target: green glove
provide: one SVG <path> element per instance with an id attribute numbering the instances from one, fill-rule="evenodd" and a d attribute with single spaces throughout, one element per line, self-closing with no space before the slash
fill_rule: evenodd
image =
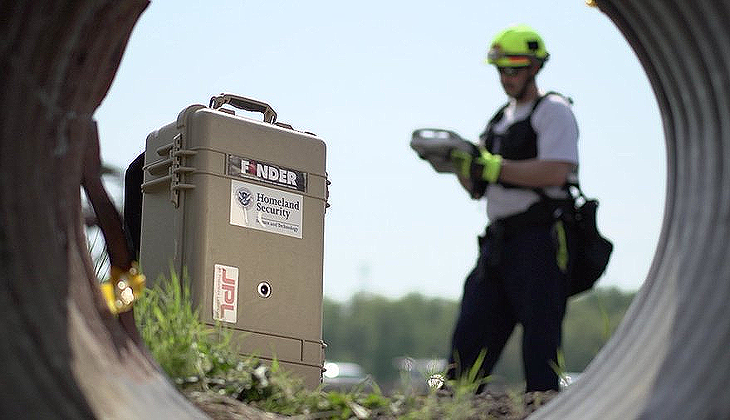
<path id="1" fill-rule="evenodd" d="M 470 153 L 456 149 L 452 150 L 451 155 L 451 160 L 455 167 L 456 173 L 463 177 L 478 181 L 482 180 L 492 183 L 496 182 L 499 176 L 501 169 L 502 157 L 499 155 L 493 155 L 485 149 L 480 147 L 478 156 L 474 157 Z"/>
<path id="2" fill-rule="evenodd" d="M 502 156 L 492 154 L 483 148 L 480 148 L 480 155 L 474 159 L 474 164 L 482 168 L 481 169 L 480 178 L 490 183 L 495 183 L 498 179 L 501 171 L 502 161 Z"/>
<path id="3" fill-rule="evenodd" d="M 471 178 L 471 166 L 473 159 L 472 154 L 458 149 L 453 149 L 451 152 L 451 161 L 454 165 L 455 169 L 455 173 L 465 178 Z"/>

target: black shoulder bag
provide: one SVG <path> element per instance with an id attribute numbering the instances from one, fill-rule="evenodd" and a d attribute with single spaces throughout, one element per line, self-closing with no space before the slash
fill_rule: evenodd
<path id="1" fill-rule="evenodd" d="M 568 291 L 569 297 L 591 289 L 604 272 L 608 264 L 613 248 L 613 244 L 599 232 L 596 221 L 596 215 L 599 202 L 595 199 L 590 199 L 585 196 L 577 183 L 565 186 L 572 200 L 572 206 L 561 206 L 562 211 L 556 212 L 556 218 L 563 221 L 568 237 L 568 250 L 571 261 Z M 540 189 L 534 190 L 545 200 L 556 200 L 549 197 Z"/>

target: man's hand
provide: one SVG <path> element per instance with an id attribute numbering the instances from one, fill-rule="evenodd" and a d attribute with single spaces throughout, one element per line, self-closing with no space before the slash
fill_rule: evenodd
<path id="1" fill-rule="evenodd" d="M 473 159 L 472 154 L 458 149 L 454 149 L 451 153 L 451 161 L 456 169 L 455 173 L 461 177 L 468 179 L 471 178 L 471 167 Z"/>
<path id="2" fill-rule="evenodd" d="M 473 165 L 477 167 L 472 173 L 472 176 L 477 176 L 481 179 L 494 184 L 498 179 L 501 171 L 502 163 L 502 156 L 492 154 L 485 149 L 480 148 L 480 155 L 474 159 Z"/>
<path id="3" fill-rule="evenodd" d="M 476 181 L 486 181 L 490 183 L 494 183 L 498 180 L 502 164 L 502 157 L 499 155 L 494 155 L 483 148 L 479 148 L 479 155 L 474 157 L 469 153 L 456 149 L 451 152 L 451 160 L 456 170 L 457 175 Z"/>

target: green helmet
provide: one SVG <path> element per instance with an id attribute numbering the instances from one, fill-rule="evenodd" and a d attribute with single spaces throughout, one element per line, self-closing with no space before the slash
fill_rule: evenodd
<path id="1" fill-rule="evenodd" d="M 526 25 L 518 25 L 507 28 L 496 35 L 491 44 L 487 59 L 487 63 L 496 65 L 498 67 L 520 67 L 530 65 L 530 57 L 533 57 L 543 62 L 547 61 L 549 54 L 546 49 L 542 38 L 530 27 Z"/>

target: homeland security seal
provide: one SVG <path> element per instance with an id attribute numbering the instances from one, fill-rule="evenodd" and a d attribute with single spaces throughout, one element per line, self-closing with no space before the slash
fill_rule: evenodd
<path id="1" fill-rule="evenodd" d="M 253 195 L 249 189 L 245 187 L 241 187 L 236 190 L 235 195 L 238 204 L 242 207 L 247 210 L 254 206 L 254 200 Z"/>

